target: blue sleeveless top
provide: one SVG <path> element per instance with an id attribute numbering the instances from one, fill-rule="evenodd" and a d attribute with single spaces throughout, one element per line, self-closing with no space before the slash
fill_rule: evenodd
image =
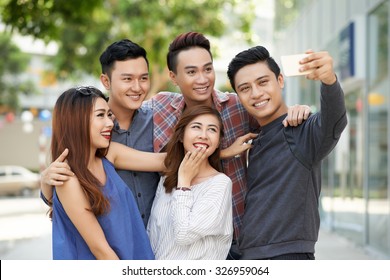
<path id="1" fill-rule="evenodd" d="M 119 258 L 123 260 L 135 260 L 154 259 L 154 257 L 146 231 L 133 195 L 131 191 L 117 173 L 112 163 L 103 157 L 103 166 L 107 177 L 103 192 L 110 202 L 110 211 L 104 215 L 97 217 L 99 223 L 111 248 L 115 251 Z M 53 197 L 52 239 L 53 253 L 53 259 L 62 259 L 71 260 L 82 259 L 87 260 L 96 259 L 80 234 L 67 215 L 54 190 Z"/>

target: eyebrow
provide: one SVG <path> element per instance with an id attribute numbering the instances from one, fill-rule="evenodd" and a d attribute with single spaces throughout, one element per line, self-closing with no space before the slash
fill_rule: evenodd
<path id="1" fill-rule="evenodd" d="M 258 81 L 265 78 L 269 77 L 269 75 L 263 75 L 265 76 L 261 76 L 255 79 L 255 81 Z M 251 83 L 249 82 L 244 82 L 244 83 L 237 85 L 237 89 L 238 88 L 242 86 Z"/>
<path id="2" fill-rule="evenodd" d="M 99 108 L 93 111 L 95 112 L 99 112 L 100 111 L 105 112 L 107 111 L 103 108 Z M 107 112 L 112 112 L 111 109 L 108 109 Z"/>
<path id="3" fill-rule="evenodd" d="M 219 128 L 219 126 L 215 124 L 209 124 L 205 126 L 211 127 L 214 127 Z M 189 123 L 193 125 L 193 124 L 197 124 L 203 126 L 203 123 L 197 122 L 191 122 L 193 123 Z"/>
<path id="4" fill-rule="evenodd" d="M 199 68 L 196 66 L 189 65 L 190 66 L 185 66 L 184 69 L 190 69 Z M 208 63 L 207 63 L 201 67 L 206 67 L 211 65 L 214 63 L 210 62 Z"/>
<path id="5" fill-rule="evenodd" d="M 218 125 L 210 124 L 209 123 L 208 127 L 212 127 L 217 129 L 218 131 L 220 129 Z"/>
<path id="6" fill-rule="evenodd" d="M 122 73 L 121 76 L 129 77 L 133 76 L 137 76 L 139 75 L 135 75 L 130 73 Z M 149 76 L 149 73 L 147 72 L 145 73 L 143 73 L 138 76 Z"/>

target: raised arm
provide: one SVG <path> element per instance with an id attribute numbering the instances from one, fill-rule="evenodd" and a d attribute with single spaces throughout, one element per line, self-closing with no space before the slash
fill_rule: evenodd
<path id="1" fill-rule="evenodd" d="M 86 210 L 91 208 L 90 204 L 81 187 L 77 178 L 72 176 L 68 181 L 64 182 L 63 186 L 59 187 L 56 187 L 56 192 L 59 199 L 68 216 L 80 234 L 87 244 L 92 253 L 96 259 L 119 259 L 113 249 L 111 248 L 106 239 L 103 231 L 96 217 L 93 212 Z"/>
<path id="2" fill-rule="evenodd" d="M 333 59 L 328 52 L 324 51 L 318 52 L 313 52 L 311 49 L 305 52 L 310 55 L 306 57 L 299 62 L 302 64 L 300 71 L 304 71 L 314 69 L 312 72 L 306 75 L 306 79 L 316 80 L 320 80 L 323 84 L 328 85 L 333 85 L 337 80 L 334 70 L 333 65 Z"/>
<path id="3" fill-rule="evenodd" d="M 305 77 L 312 80 L 321 81 L 320 110 L 315 116 L 309 120 L 309 124 L 313 127 L 311 137 L 304 135 L 300 138 L 297 134 L 297 143 L 300 143 L 299 148 L 309 150 L 303 153 L 312 155 L 311 161 L 319 161 L 329 154 L 336 144 L 347 124 L 347 119 L 344 95 L 343 91 L 338 81 L 333 68 L 333 59 L 327 51 L 315 52 L 310 50 L 306 52 L 310 55 L 301 60 L 301 72 L 310 69 L 315 69 Z"/>

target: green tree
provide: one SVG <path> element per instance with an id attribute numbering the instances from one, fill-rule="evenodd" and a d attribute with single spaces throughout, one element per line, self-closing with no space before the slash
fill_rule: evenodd
<path id="1" fill-rule="evenodd" d="M 302 7 L 308 6 L 314 1 L 310 0 L 275 0 L 275 16 L 274 20 L 275 24 L 274 23 L 276 33 L 279 31 L 284 29 L 296 19 L 301 14 L 299 14 Z"/>
<path id="2" fill-rule="evenodd" d="M 23 80 L 20 75 L 25 71 L 28 65 L 30 57 L 28 55 L 21 52 L 18 47 L 13 44 L 9 35 L 0 33 L 0 52 L 2 56 L 0 66 L 0 113 L 7 111 L 17 111 L 19 107 L 18 93 L 30 94 L 35 91 L 31 81 Z"/>
<path id="3" fill-rule="evenodd" d="M 252 1 L 238 0 L 98 0 L 69 0 L 65 1 L 45 0 L 1 0 L 4 4 L 0 14 L 3 21 L 11 31 L 16 30 L 23 35 L 32 35 L 47 42 L 54 41 L 58 43 L 59 47 L 58 55 L 51 59 L 54 64 L 60 78 L 68 78 L 72 75 L 77 77 L 81 71 L 99 75 L 101 70 L 98 59 L 99 55 L 109 43 L 124 38 L 128 38 L 141 45 L 147 50 L 151 66 L 152 88 L 152 94 L 168 86 L 168 76 L 166 72 L 166 55 L 169 43 L 174 37 L 180 33 L 193 30 L 201 32 L 209 36 L 220 36 L 231 30 L 238 29 L 249 35 L 254 14 L 251 8 Z M 237 5 L 246 5 L 248 9 L 241 9 L 239 13 L 234 10 Z M 234 20 L 228 17 L 229 13 L 234 15 Z"/>

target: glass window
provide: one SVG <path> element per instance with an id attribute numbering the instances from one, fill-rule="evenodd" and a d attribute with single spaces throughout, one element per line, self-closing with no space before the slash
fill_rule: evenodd
<path id="1" fill-rule="evenodd" d="M 368 77 L 368 94 L 367 98 L 368 108 L 368 200 L 368 244 L 387 255 L 390 251 L 389 228 L 389 216 L 390 212 L 389 208 L 388 187 L 388 136 L 389 84 L 389 46 L 388 42 L 389 34 L 389 1 L 382 4 L 369 15 L 368 22 Z"/>
<path id="2" fill-rule="evenodd" d="M 362 101 L 363 92 L 361 88 L 344 93 L 347 110 L 348 120 L 348 125 L 344 131 L 336 147 L 324 162 L 323 169 L 323 187 L 321 203 L 327 225 L 351 239 L 358 244 L 364 245 L 364 213 L 365 207 L 363 191 L 363 152 L 364 152 L 362 139 L 363 135 L 363 124 Z"/>
<path id="3" fill-rule="evenodd" d="M 340 46 L 351 38 L 337 36 L 329 42 L 326 48 L 332 56 L 335 62 L 334 66 L 337 74 L 340 79 L 355 79 L 350 81 L 347 89 L 344 89 L 346 106 L 347 110 L 348 124 L 335 148 L 332 152 L 324 161 L 322 168 L 323 175 L 322 178 L 321 211 L 323 223 L 357 243 L 363 245 L 364 241 L 365 219 L 365 202 L 363 194 L 363 161 L 364 151 L 362 138 L 364 134 L 363 119 L 363 82 L 351 76 L 352 72 L 342 76 L 343 68 L 343 63 L 342 51 L 349 54 L 351 52 L 350 45 L 342 47 Z M 346 36 L 352 36 L 349 32 Z M 318 99 L 316 104 L 320 104 Z"/>

